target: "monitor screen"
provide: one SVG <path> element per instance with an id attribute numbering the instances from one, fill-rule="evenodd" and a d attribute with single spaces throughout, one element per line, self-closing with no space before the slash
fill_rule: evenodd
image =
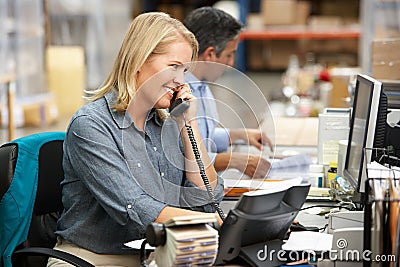
<path id="1" fill-rule="evenodd" d="M 259 266 L 266 263 L 257 258 L 257 251 L 264 249 L 268 241 L 268 246 L 280 243 L 275 241 L 283 240 L 290 226 L 304 203 L 310 187 L 309 183 L 291 187 L 288 189 L 271 191 L 262 190 L 244 193 L 238 201 L 235 207 L 230 211 L 221 227 L 219 234 L 219 244 L 218 255 L 216 261 L 217 265 L 234 262 L 240 258 L 252 266 Z"/>
<path id="2" fill-rule="evenodd" d="M 386 120 L 386 106 L 380 106 L 382 98 L 382 83 L 366 75 L 358 74 L 357 79 L 354 97 L 348 142 L 345 165 L 343 172 L 344 177 L 352 184 L 358 193 L 364 193 L 365 181 L 367 179 L 366 168 L 366 164 L 370 163 L 373 159 L 372 147 L 384 147 L 384 139 Z"/>

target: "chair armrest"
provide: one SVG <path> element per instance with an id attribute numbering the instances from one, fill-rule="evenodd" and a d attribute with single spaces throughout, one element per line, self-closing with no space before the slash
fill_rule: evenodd
<path id="1" fill-rule="evenodd" d="M 14 251 L 13 255 L 14 257 L 14 255 L 18 257 L 23 256 L 47 256 L 59 259 L 78 267 L 93 267 L 95 266 L 82 259 L 76 256 L 66 252 L 54 249 L 49 248 L 35 247 L 26 247 L 28 248 L 24 248 Z"/>

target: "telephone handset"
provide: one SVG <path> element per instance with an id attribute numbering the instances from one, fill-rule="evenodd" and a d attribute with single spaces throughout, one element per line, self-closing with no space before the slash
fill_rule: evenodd
<path id="1" fill-rule="evenodd" d="M 169 113 L 170 111 L 171 116 L 177 117 L 182 115 L 189 107 L 189 103 L 188 101 L 181 98 L 176 98 L 177 94 L 177 92 L 174 92 L 173 97 L 171 101 L 172 102 L 169 108 Z"/>
<path id="2" fill-rule="evenodd" d="M 194 136 L 192 128 L 186 121 L 185 117 L 183 117 L 185 122 L 185 126 L 191 143 L 193 152 L 195 156 L 197 164 L 199 168 L 201 177 L 206 188 L 208 194 L 211 200 L 211 203 L 214 207 L 218 213 L 221 219 L 224 220 L 225 216 L 222 210 L 216 201 L 216 199 L 208 179 L 205 172 L 205 168 L 200 156 L 199 149 L 198 151 L 197 143 Z M 170 115 L 174 117 L 181 116 L 188 109 L 190 105 L 188 101 L 180 98 L 176 98 L 178 92 L 175 92 L 171 101 L 172 102 L 169 108 Z"/>

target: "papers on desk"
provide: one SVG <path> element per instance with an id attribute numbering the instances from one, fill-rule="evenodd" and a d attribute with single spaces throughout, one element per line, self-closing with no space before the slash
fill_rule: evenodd
<path id="1" fill-rule="evenodd" d="M 301 154 L 281 159 L 283 160 L 274 160 L 270 171 L 266 178 L 260 179 L 250 178 L 236 170 L 227 170 L 220 175 L 224 178 L 225 188 L 225 197 L 237 197 L 246 192 L 258 190 L 267 190 L 270 192 L 288 189 L 289 188 L 301 184 L 304 178 L 308 178 L 309 166 L 312 162 L 310 156 L 306 154 Z"/>
<path id="2" fill-rule="evenodd" d="M 300 154 L 298 155 L 292 156 L 279 160 L 273 160 L 272 163 L 271 169 L 267 176 L 267 179 L 288 179 L 300 177 L 308 177 L 310 164 L 312 164 L 312 158 L 307 154 Z"/>
<path id="3" fill-rule="evenodd" d="M 309 165 L 312 164 L 312 158 L 307 154 L 300 154 L 280 159 L 268 159 L 271 163 L 271 168 L 266 178 L 266 179 L 279 180 L 289 179 L 301 177 L 308 177 L 309 169 Z M 228 169 L 220 173 L 221 177 L 225 179 L 235 179 L 237 180 L 245 178 L 252 178 L 234 169 Z"/>
<path id="4" fill-rule="evenodd" d="M 305 250 L 318 252 L 325 251 L 329 251 L 332 249 L 332 245 L 333 235 L 329 234 L 309 231 L 301 231 L 299 232 L 291 232 L 288 241 L 282 245 L 282 249 L 289 251 L 307 251 Z"/>
<path id="5" fill-rule="evenodd" d="M 257 190 L 262 190 L 275 191 L 284 190 L 297 185 L 301 184 L 302 180 L 301 176 L 300 178 L 296 178 L 285 180 L 278 181 L 274 181 L 262 179 L 242 179 L 238 180 L 234 179 L 224 179 L 226 189 L 227 188 L 245 188 Z"/>

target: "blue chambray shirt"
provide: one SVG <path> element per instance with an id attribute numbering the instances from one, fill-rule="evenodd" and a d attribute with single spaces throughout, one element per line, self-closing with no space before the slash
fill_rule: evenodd
<path id="1" fill-rule="evenodd" d="M 122 245 L 126 242 L 143 238 L 147 225 L 153 222 L 166 205 L 182 207 L 209 212 L 215 212 L 209 201 L 209 197 L 206 191 L 198 188 L 185 179 L 182 145 L 176 123 L 172 120 L 163 121 L 154 109 L 149 112 L 145 125 L 145 132 L 137 128 L 128 114 L 115 112 L 112 108 L 116 98 L 116 91 L 111 91 L 102 98 L 86 105 L 75 113 L 69 125 L 64 143 L 64 152 L 63 165 L 65 177 L 62 183 L 62 188 L 64 211 L 59 219 L 56 233 L 65 239 L 79 246 L 99 254 L 128 254 L 134 251 Z M 218 176 L 218 184 L 214 192 L 218 202 L 223 199 L 223 180 Z"/>
<path id="2" fill-rule="evenodd" d="M 210 88 L 206 82 L 199 81 L 192 73 L 188 72 L 185 75 L 185 81 L 190 85 L 193 94 L 197 99 L 198 104 L 197 109 L 197 120 L 201 136 L 206 141 L 205 143 L 211 159 L 215 159 L 215 154 L 221 152 L 227 151 L 229 144 L 229 129 L 218 127 L 219 121 L 219 117 L 215 99 L 212 93 Z"/>

